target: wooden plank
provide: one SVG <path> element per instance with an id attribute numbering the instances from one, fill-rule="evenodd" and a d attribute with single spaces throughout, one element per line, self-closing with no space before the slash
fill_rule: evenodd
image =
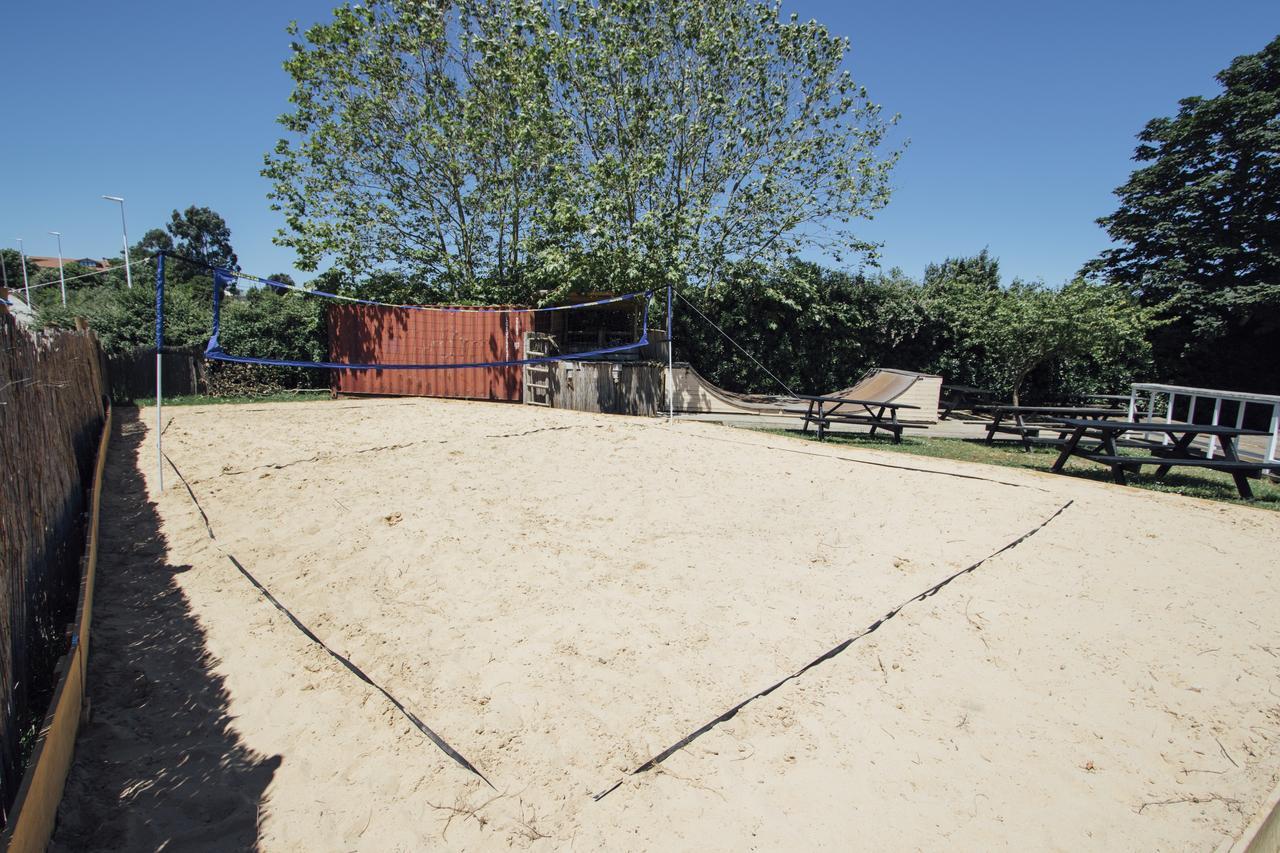
<path id="1" fill-rule="evenodd" d="M 112 423 L 112 413 L 108 407 L 98 446 L 90 495 L 90 516 L 76 620 L 72 628 L 72 648 L 59 662 L 57 685 L 12 809 L 4 835 L 5 849 L 17 853 L 37 853 L 46 849 L 52 834 L 66 779 L 73 759 L 75 742 L 84 707 L 89 639 L 99 540 L 101 494 Z"/>

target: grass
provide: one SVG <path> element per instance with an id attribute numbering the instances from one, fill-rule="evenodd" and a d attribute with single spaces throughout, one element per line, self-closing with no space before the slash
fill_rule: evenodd
<path id="1" fill-rule="evenodd" d="M 171 397 L 165 396 L 163 400 L 164 406 L 183 406 L 227 404 L 231 405 L 276 402 L 299 402 L 331 399 L 331 393 L 326 388 L 316 390 L 305 390 L 283 391 L 268 394 L 256 395 L 223 396 L 185 395 Z M 135 398 L 135 404 L 140 407 L 151 406 L 155 404 L 155 398 Z"/>
<path id="2" fill-rule="evenodd" d="M 904 436 L 901 444 L 893 444 L 890 438 L 864 434 L 828 433 L 824 442 L 831 444 L 861 446 L 905 454 L 1049 472 L 1059 450 L 1052 447 L 1034 447 L 1028 453 L 1017 442 L 1002 442 L 990 446 L 979 440 L 910 437 Z M 1148 466 L 1139 474 L 1128 473 L 1126 483 L 1137 488 L 1222 502 L 1280 511 L 1280 485 L 1265 478 L 1249 480 L 1256 499 L 1247 501 L 1240 498 L 1233 480 L 1228 474 L 1214 471 L 1174 469 L 1162 480 L 1154 479 L 1154 469 Z M 1089 461 L 1071 458 L 1064 469 L 1071 475 L 1111 483 L 1111 469 Z M 816 435 L 793 430 L 769 429 L 763 431 L 805 441 L 816 441 Z"/>

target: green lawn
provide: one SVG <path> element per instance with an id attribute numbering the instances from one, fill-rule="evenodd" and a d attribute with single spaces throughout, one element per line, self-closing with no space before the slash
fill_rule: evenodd
<path id="1" fill-rule="evenodd" d="M 325 400 L 330 399 L 331 393 L 327 389 L 309 390 L 283 391 L 269 394 L 219 397 L 202 395 L 164 396 L 163 406 L 183 406 L 229 404 L 245 404 L 275 402 L 295 402 Z M 154 398 L 137 398 L 134 403 L 140 407 L 154 405 Z"/>
<path id="2" fill-rule="evenodd" d="M 824 443 L 866 447 L 912 455 L 949 459 L 1048 472 L 1056 458 L 1059 449 L 1050 447 L 1038 447 L 1026 452 L 1016 442 L 1006 441 L 991 445 L 975 440 L 912 437 L 904 436 L 901 444 L 893 444 L 890 438 L 863 434 L 828 434 Z M 1157 491 L 1280 511 L 1280 485 L 1265 478 L 1249 481 L 1256 498 L 1252 501 L 1242 501 L 1230 476 L 1220 472 L 1174 468 L 1161 482 L 1154 479 L 1154 468 L 1145 467 L 1142 474 L 1127 474 L 1127 481 L 1130 486 Z M 1069 475 L 1111 482 L 1110 468 L 1073 457 L 1066 466 Z M 816 441 L 816 435 L 792 430 L 770 429 L 764 431 L 803 441 Z"/>

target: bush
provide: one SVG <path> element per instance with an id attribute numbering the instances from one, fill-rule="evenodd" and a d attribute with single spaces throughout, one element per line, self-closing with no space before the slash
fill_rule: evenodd
<path id="1" fill-rule="evenodd" d="M 268 358 L 323 362 L 327 357 L 327 331 L 323 301 L 292 293 L 278 294 L 268 288 L 251 290 L 244 298 L 224 298 L 220 342 L 229 353 Z M 68 306 L 62 307 L 59 294 L 45 292 L 37 302 L 40 322 L 48 327 L 73 328 L 77 317 L 87 318 L 108 354 L 121 354 L 155 346 L 155 288 L 136 282 L 131 290 L 118 283 L 68 292 Z M 313 369 L 235 365 L 212 361 L 207 370 L 210 392 L 218 395 L 270 393 L 283 389 L 323 386 L 326 380 Z M 164 343 L 170 347 L 202 347 L 208 342 L 212 326 L 212 308 L 207 289 L 185 285 L 166 287 Z"/>
<path id="2" fill-rule="evenodd" d="M 258 288 L 248 292 L 244 299 L 223 300 L 219 343 L 227 352 L 238 355 L 294 361 L 325 361 L 328 356 L 328 338 L 324 299 L 310 297 L 294 292 L 277 293 L 273 288 Z M 243 383 L 252 375 L 260 378 L 250 381 L 267 393 L 281 389 L 321 387 L 328 383 L 322 369 L 308 368 L 238 365 L 221 362 L 210 370 L 210 389 L 218 383 Z"/>
<path id="3" fill-rule="evenodd" d="M 775 270 L 740 264 L 721 286 L 684 295 L 764 366 L 756 363 L 683 304 L 676 302 L 676 352 L 715 383 L 736 391 L 783 391 L 765 367 L 797 393 L 826 393 L 851 385 L 870 368 L 887 367 L 939 374 L 947 383 L 972 385 L 1035 402 L 1069 399 L 1091 393 L 1111 392 L 1149 371 L 1152 313 L 1140 307 L 1131 293 L 1108 285 L 1076 280 L 1058 289 L 1016 281 L 1002 287 L 996 261 L 984 252 L 971 258 L 953 259 L 929 267 L 923 282 L 916 282 L 897 270 L 871 276 L 852 275 L 797 261 Z"/>

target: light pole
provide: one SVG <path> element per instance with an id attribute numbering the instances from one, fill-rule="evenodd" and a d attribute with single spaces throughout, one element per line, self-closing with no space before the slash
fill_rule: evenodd
<path id="1" fill-rule="evenodd" d="M 132 288 L 130 260 L 128 250 L 127 229 L 125 221 L 124 202 L 124 198 L 107 195 L 101 197 L 106 200 L 119 203 L 122 223 L 122 234 L 127 285 L 130 290 Z"/>
<path id="2" fill-rule="evenodd" d="M 59 264 L 59 268 L 62 306 L 66 307 L 65 277 L 63 267 L 63 262 L 61 246 L 61 236 L 60 232 L 50 231 L 48 233 L 57 237 Z"/>
<path id="3" fill-rule="evenodd" d="M 25 301 L 29 307 L 31 303 L 29 290 L 29 286 L 22 238 L 16 238 L 19 245 L 23 278 Z"/>

